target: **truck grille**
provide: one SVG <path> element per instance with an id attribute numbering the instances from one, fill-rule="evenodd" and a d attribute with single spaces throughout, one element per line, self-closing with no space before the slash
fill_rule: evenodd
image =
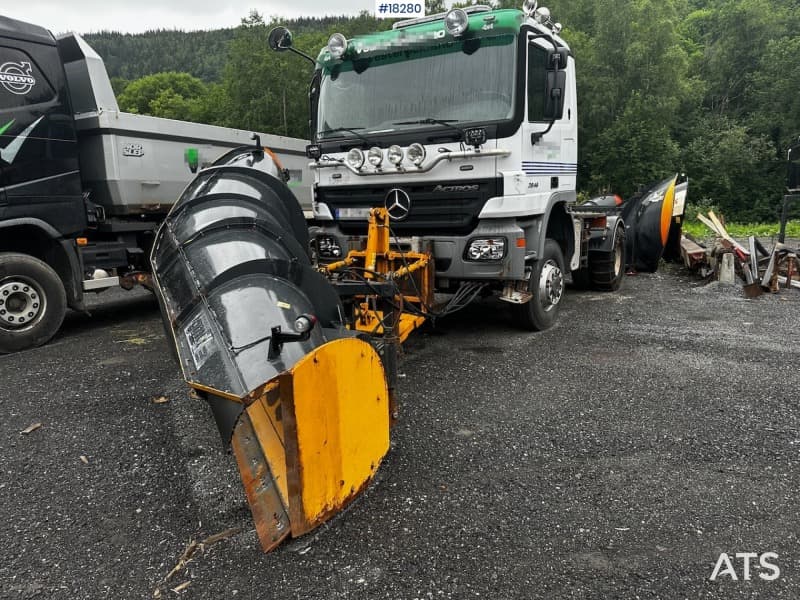
<path id="1" fill-rule="evenodd" d="M 338 209 L 358 209 L 382 206 L 389 191 L 397 187 L 406 192 L 411 200 L 411 210 L 405 219 L 392 222 L 392 228 L 399 235 L 465 235 L 474 229 L 478 221 L 478 215 L 489 198 L 502 194 L 502 178 L 488 180 L 442 181 L 414 184 L 344 187 L 317 189 L 316 196 L 318 201 L 326 203 L 336 219 Z M 367 226 L 366 220 L 336 220 L 343 232 L 347 234 L 365 234 Z M 461 191 L 442 191 L 450 186 Z"/>

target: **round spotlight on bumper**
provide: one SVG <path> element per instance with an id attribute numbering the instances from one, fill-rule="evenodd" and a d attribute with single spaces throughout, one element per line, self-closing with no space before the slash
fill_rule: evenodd
<path id="1" fill-rule="evenodd" d="M 409 147 L 407 151 L 407 155 L 410 161 L 416 166 L 420 166 L 424 160 L 426 156 L 426 152 L 425 148 L 422 144 L 416 143 L 412 143 Z"/>
<path id="2" fill-rule="evenodd" d="M 373 166 L 378 167 L 382 164 L 383 158 L 383 152 L 380 147 L 375 146 L 370 148 L 367 155 L 367 159 Z"/>
<path id="3" fill-rule="evenodd" d="M 390 163 L 396 166 L 402 162 L 404 156 L 403 149 L 398 145 L 393 145 L 388 148 L 387 154 L 387 158 Z"/>
<path id="4" fill-rule="evenodd" d="M 355 169 L 360 169 L 364 165 L 365 159 L 364 153 L 358 148 L 353 148 L 346 154 L 346 161 L 349 166 Z"/>

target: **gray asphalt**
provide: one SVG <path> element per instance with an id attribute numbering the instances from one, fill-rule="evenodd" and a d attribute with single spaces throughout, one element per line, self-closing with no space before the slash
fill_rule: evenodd
<path id="1" fill-rule="evenodd" d="M 517 332 L 495 301 L 479 304 L 417 335 L 406 348 L 400 382 L 401 420 L 393 432 L 393 447 L 372 487 L 344 513 L 309 536 L 289 542 L 270 555 L 261 554 L 232 456 L 225 454 L 208 408 L 189 396 L 169 355 L 155 303 L 146 293 L 116 293 L 98 300 L 91 317 L 72 313 L 58 337 L 48 346 L 0 359 L 0 524 L 0 598 L 151 598 L 158 589 L 162 597 L 319 599 L 746 598 L 800 598 L 800 417 L 798 383 L 800 293 L 788 291 L 746 302 L 737 289 L 701 285 L 679 269 L 671 268 L 657 274 L 628 277 L 620 294 L 568 293 L 558 325 L 544 334 Z M 747 582 L 737 552 L 777 552 L 778 580 L 765 581 L 755 559 Z M 173 579 L 163 582 L 189 543 L 232 528 L 240 531 L 198 553 Z M 708 580 L 721 552 L 729 553 L 740 579 Z M 19 432 L 37 421 L 43 425 L 26 436 Z M 182 592 L 170 590 L 189 581 Z"/>

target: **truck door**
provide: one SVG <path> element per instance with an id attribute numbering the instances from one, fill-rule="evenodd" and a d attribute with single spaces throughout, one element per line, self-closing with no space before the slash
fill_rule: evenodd
<path id="1" fill-rule="evenodd" d="M 13 26 L 5 29 L 0 37 L 0 169 L 4 197 L 1 219 L 33 218 L 45 221 L 66 237 L 86 229 L 86 218 L 82 196 L 74 122 L 69 103 L 64 73 L 54 41 L 45 30 L 29 26 L 18 33 L 14 31 L 15 21 L 7 20 Z"/>
<path id="2" fill-rule="evenodd" d="M 523 120 L 523 169 L 528 177 L 530 186 L 537 192 L 548 193 L 568 190 L 574 192 L 577 172 L 577 108 L 574 81 L 574 67 L 560 73 L 561 82 L 548 62 L 553 45 L 541 38 L 532 36 L 528 39 L 527 56 L 527 76 L 526 113 Z M 554 120 L 549 116 L 553 108 L 547 104 L 554 102 L 550 93 L 554 82 L 558 83 L 563 106 L 562 115 Z"/>

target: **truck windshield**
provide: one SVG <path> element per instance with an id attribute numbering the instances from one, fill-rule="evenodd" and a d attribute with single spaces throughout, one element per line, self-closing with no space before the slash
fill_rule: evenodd
<path id="1" fill-rule="evenodd" d="M 390 54 L 344 62 L 323 69 L 317 118 L 317 140 L 348 136 L 348 130 L 357 129 L 359 134 L 382 133 L 416 128 L 440 121 L 453 125 L 465 123 L 499 121 L 512 118 L 514 111 L 516 60 L 515 35 L 501 35 L 471 40 L 443 43 L 438 46 L 401 50 Z"/>

